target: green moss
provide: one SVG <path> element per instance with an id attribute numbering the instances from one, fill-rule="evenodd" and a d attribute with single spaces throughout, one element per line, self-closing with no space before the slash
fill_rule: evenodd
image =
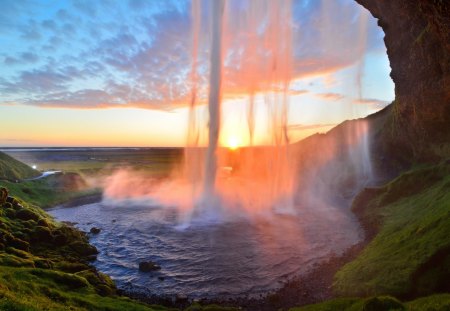
<path id="1" fill-rule="evenodd" d="M 423 295 L 438 290 L 445 278 L 450 276 L 449 261 L 433 259 L 436 254 L 449 249 L 450 245 L 450 178 L 450 164 L 442 164 L 437 166 L 418 169 L 404 174 L 384 187 L 379 189 L 364 199 L 360 198 L 355 201 L 354 209 L 361 217 L 363 222 L 368 226 L 378 226 L 375 231 L 380 231 L 356 259 L 345 266 L 336 274 L 334 288 L 339 295 L 350 296 L 361 296 L 385 294 L 400 296 L 408 294 Z M 439 273 L 432 272 L 431 268 L 438 269 Z M 421 286 L 421 279 L 427 286 Z M 441 254 L 440 258 L 445 258 L 446 254 Z"/>
<path id="2" fill-rule="evenodd" d="M 407 308 L 411 311 L 434 310 L 450 310 L 450 294 L 439 294 L 417 299 L 413 301 L 406 303 Z"/>
<path id="3" fill-rule="evenodd" d="M 88 243 L 87 235 L 67 225 L 57 223 L 42 210 L 19 200 L 12 203 L 5 203 L 1 209 L 12 211 L 14 218 L 6 213 L 0 215 L 0 310 L 68 310 L 145 310 L 166 310 L 166 308 L 144 305 L 127 298 L 117 296 L 114 282 L 107 276 L 98 272 L 92 267 L 87 264 L 87 260 L 97 253 L 96 249 Z M 16 213 L 13 206 L 18 206 Z"/>
<path id="4" fill-rule="evenodd" d="M 95 290 L 83 277 L 75 275 L 49 270 L 6 267 L 0 266 L 0 310 L 70 310 L 112 310 L 137 310 L 135 311 L 168 310 L 159 306 L 158 308 L 141 304 L 126 298 L 114 296 L 103 297 L 97 294 Z"/>
<path id="5" fill-rule="evenodd" d="M 420 311 L 428 310 L 429 311 L 444 311 L 450 309 L 450 294 L 439 294 L 417 299 L 410 302 L 403 303 L 392 297 L 386 296 L 373 297 L 364 299 L 365 298 L 344 298 L 336 299 L 317 304 L 310 305 L 290 309 L 290 311 L 333 311 L 337 310 L 342 311 L 392 311 L 397 310 Z"/>

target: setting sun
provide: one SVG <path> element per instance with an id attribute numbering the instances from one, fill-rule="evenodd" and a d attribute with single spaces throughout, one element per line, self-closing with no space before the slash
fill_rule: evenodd
<path id="1" fill-rule="evenodd" d="M 239 139 L 235 136 L 230 136 L 227 142 L 227 147 L 232 150 L 235 150 L 239 148 L 241 144 L 240 143 Z"/>

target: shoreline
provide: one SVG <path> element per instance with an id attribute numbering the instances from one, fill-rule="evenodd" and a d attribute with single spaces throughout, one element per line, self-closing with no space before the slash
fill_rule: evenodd
<path id="1" fill-rule="evenodd" d="M 185 308 L 189 306 L 194 302 L 198 302 L 205 305 L 216 304 L 225 307 L 238 307 L 244 310 L 261 311 L 269 311 L 297 307 L 320 302 L 337 297 L 333 294 L 332 285 L 334 276 L 339 269 L 352 260 L 357 257 L 369 241 L 365 237 L 362 241 L 348 248 L 340 255 L 333 255 L 326 261 L 315 265 L 310 271 L 303 275 L 295 276 L 283 284 L 281 288 L 261 295 L 257 298 L 246 296 L 238 297 L 190 298 L 181 294 L 177 297 L 158 295 L 119 288 L 120 294 L 141 302 L 148 304 L 155 304 L 162 305 L 166 307 Z"/>
<path id="2" fill-rule="evenodd" d="M 225 297 L 191 298 L 180 293 L 178 297 L 173 297 L 161 295 L 155 295 L 148 292 L 143 292 L 125 288 L 118 288 L 119 294 L 147 304 L 156 304 L 168 307 L 185 308 L 189 306 L 194 302 L 198 302 L 204 304 L 215 304 L 226 307 L 238 307 L 244 310 L 261 311 L 267 311 L 297 307 L 320 302 L 335 298 L 332 287 L 334 276 L 339 269 L 349 262 L 356 258 L 373 237 L 370 229 L 362 220 L 360 215 L 354 211 L 350 211 L 356 218 L 361 229 L 365 237 L 359 242 L 349 247 L 339 255 L 333 254 L 325 261 L 321 263 L 317 263 L 311 270 L 303 275 L 294 276 L 288 280 L 278 289 L 260 295 L 256 298 L 245 294 L 239 297 Z M 68 208 L 101 202 L 103 197 L 102 193 L 95 193 L 81 196 L 71 199 L 64 203 L 51 207 L 54 208 Z"/>
<path id="3" fill-rule="evenodd" d="M 57 204 L 58 205 L 51 207 L 54 208 L 60 207 L 63 208 L 67 208 L 76 207 L 89 204 L 98 203 L 102 201 L 103 197 L 103 193 L 102 192 L 98 193 L 87 194 L 72 198 L 67 201 L 63 203 Z"/>

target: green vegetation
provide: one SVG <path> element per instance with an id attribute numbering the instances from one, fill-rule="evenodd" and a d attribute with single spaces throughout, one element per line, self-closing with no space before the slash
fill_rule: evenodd
<path id="1" fill-rule="evenodd" d="M 75 149 L 59 151 L 50 150 L 34 151 L 17 151 L 10 154 L 20 161 L 27 163 L 35 163 L 39 169 L 44 171 L 53 170 L 58 170 L 77 173 L 83 176 L 108 176 L 114 171 L 121 168 L 125 168 L 149 173 L 153 176 L 166 176 L 171 173 L 173 168 L 181 162 L 183 155 L 183 148 L 172 148 L 126 149 L 109 149 L 86 149 L 81 150 Z"/>
<path id="2" fill-rule="evenodd" d="M 0 151 L 0 180 L 8 180 L 13 181 L 25 179 L 35 177 L 40 175 L 40 173 L 23 163 Z"/>
<path id="3" fill-rule="evenodd" d="M 89 244 L 85 234 L 73 228 L 55 222 L 41 209 L 29 206 L 22 201 L 10 197 L 0 208 L 0 310 L 60 310 L 69 305 L 75 310 L 161 310 L 161 308 L 145 306 L 122 297 L 117 297 L 115 286 L 109 277 L 97 271 L 89 265 L 88 261 L 95 257 L 97 250 Z"/>
<path id="4" fill-rule="evenodd" d="M 359 216 L 369 232 L 378 233 L 375 237 L 355 260 L 346 265 L 336 274 L 334 288 L 338 295 L 347 296 L 363 296 L 389 294 L 399 297 L 428 295 L 442 290 L 447 291 L 450 267 L 450 163 L 443 163 L 436 166 L 419 168 L 403 174 L 382 188 L 364 190 L 355 200 L 353 209 Z"/>
<path id="5" fill-rule="evenodd" d="M 293 308 L 289 311 L 333 311 L 337 310 L 342 311 L 391 311 L 395 310 L 422 311 L 426 310 L 431 311 L 441 311 L 450 310 L 450 294 L 440 294 L 414 300 L 410 302 L 403 303 L 393 297 L 387 296 L 383 296 L 367 298 L 344 298 L 336 299 L 317 304 L 304 306 L 304 307 Z"/>
<path id="6" fill-rule="evenodd" d="M 19 183 L 7 181 L 0 181 L 0 187 L 6 187 L 10 192 L 12 196 L 17 197 L 30 204 L 44 208 L 51 207 L 79 197 L 101 193 L 100 189 L 94 188 L 89 188 L 82 177 L 75 173 L 64 173 L 66 174 L 51 175 L 41 179 L 25 181 Z"/>
<path id="7" fill-rule="evenodd" d="M 4 153 L 0 152 L 0 187 L 6 187 L 12 196 L 19 198 L 30 204 L 46 208 L 62 203 L 78 197 L 96 194 L 100 194 L 100 189 L 96 189 L 89 187 L 84 178 L 79 173 L 64 173 L 48 176 L 44 178 L 32 180 L 25 180 L 27 179 L 39 176 L 40 172 L 36 171 L 25 164 L 9 156 Z"/>

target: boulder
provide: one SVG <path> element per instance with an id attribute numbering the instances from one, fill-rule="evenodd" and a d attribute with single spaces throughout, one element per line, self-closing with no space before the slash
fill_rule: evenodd
<path id="1" fill-rule="evenodd" d="M 101 229 L 96 227 L 93 227 L 90 229 L 90 233 L 93 234 L 99 234 L 101 231 Z"/>
<path id="2" fill-rule="evenodd" d="M 151 261 L 144 261 L 139 263 L 139 270 L 142 272 L 148 272 L 160 270 L 161 268 L 159 265 Z"/>

